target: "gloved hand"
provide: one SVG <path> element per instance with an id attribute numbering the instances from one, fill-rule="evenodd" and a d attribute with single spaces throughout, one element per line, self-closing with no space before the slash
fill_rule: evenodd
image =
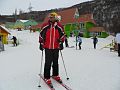
<path id="1" fill-rule="evenodd" d="M 60 43 L 60 45 L 59 50 L 63 50 L 64 46 L 63 48 L 63 43 Z"/>
<path id="2" fill-rule="evenodd" d="M 62 42 L 60 39 L 56 40 L 60 43 Z"/>
<path id="3" fill-rule="evenodd" d="M 40 42 L 39 48 L 42 52 L 44 49 L 42 44 Z"/>

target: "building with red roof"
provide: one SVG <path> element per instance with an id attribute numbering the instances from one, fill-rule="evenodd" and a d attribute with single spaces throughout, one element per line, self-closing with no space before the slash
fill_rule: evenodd
<path id="1" fill-rule="evenodd" d="M 70 33 L 75 33 L 73 34 L 78 35 L 78 33 L 82 33 L 84 37 L 90 37 L 91 33 L 90 35 L 90 31 L 88 31 L 89 29 L 96 26 L 96 24 L 93 18 L 93 14 L 89 14 L 79 15 L 78 9 L 76 8 L 69 8 L 65 9 L 61 11 L 56 12 L 57 14 L 61 16 L 61 21 L 60 21 L 63 26 L 64 26 L 65 32 L 69 37 Z M 42 23 L 48 22 L 49 18 L 49 14 L 48 14 Z"/>
<path id="2" fill-rule="evenodd" d="M 91 14 L 79 15 L 78 9 L 76 8 L 69 8 L 61 11 L 56 12 L 57 14 L 61 16 L 61 21 L 60 21 L 63 26 L 64 24 L 64 28 L 67 35 L 69 36 L 71 32 L 75 31 L 76 29 L 79 33 L 80 31 L 84 32 L 83 29 L 86 29 L 87 24 L 90 24 L 86 22 L 88 22 L 92 23 L 94 27 L 95 22 L 93 18 L 93 15 Z M 48 14 L 43 22 L 44 23 L 48 21 L 49 19 L 48 15 L 49 17 L 49 14 Z M 87 37 L 86 35 L 85 37 Z"/>

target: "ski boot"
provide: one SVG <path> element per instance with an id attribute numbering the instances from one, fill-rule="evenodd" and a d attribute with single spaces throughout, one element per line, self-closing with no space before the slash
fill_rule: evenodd
<path id="1" fill-rule="evenodd" d="M 62 83 L 62 81 L 60 77 L 58 76 L 52 76 L 54 79 L 60 83 Z"/>

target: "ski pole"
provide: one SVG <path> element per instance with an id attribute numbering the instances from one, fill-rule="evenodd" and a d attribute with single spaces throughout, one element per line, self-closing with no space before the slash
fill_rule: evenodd
<path id="1" fill-rule="evenodd" d="M 65 65 L 63 58 L 62 51 L 60 50 L 61 57 L 63 62 L 63 64 L 65 71 L 67 79 L 68 81 L 69 79 L 67 72 Z"/>
<path id="2" fill-rule="evenodd" d="M 40 70 L 40 76 L 42 72 L 42 68 L 43 58 L 43 50 L 42 53 L 41 59 Z M 40 83 L 41 85 L 41 78 L 39 79 L 39 83 L 38 87 L 41 87 Z"/>

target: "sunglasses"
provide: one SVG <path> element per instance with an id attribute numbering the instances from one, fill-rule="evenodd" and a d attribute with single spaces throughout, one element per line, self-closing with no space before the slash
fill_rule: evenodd
<path id="1" fill-rule="evenodd" d="M 51 18 L 55 18 L 53 17 L 48 17 Z"/>

